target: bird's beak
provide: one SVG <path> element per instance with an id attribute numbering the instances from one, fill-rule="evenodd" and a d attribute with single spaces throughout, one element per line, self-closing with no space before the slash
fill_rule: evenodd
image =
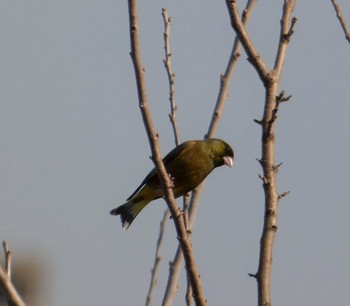
<path id="1" fill-rule="evenodd" d="M 233 163 L 233 158 L 229 156 L 226 156 L 222 159 L 224 160 L 224 164 L 230 167 L 232 167 Z"/>

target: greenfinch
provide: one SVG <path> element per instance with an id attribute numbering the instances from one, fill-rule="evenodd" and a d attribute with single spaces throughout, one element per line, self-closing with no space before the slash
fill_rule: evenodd
<path id="1" fill-rule="evenodd" d="M 230 145 L 223 140 L 210 138 L 212 139 L 186 141 L 175 148 L 164 157 L 163 161 L 171 182 L 175 198 L 182 196 L 194 189 L 211 173 L 214 168 L 224 165 L 231 167 L 233 166 L 234 152 Z M 128 199 L 126 203 L 110 211 L 110 215 L 120 215 L 123 228 L 127 229 L 142 209 L 153 200 L 164 197 L 165 193 L 160 181 L 156 168 L 153 168 L 134 192 Z"/>

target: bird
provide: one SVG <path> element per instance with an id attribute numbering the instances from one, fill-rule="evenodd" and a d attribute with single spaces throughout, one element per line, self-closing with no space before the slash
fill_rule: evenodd
<path id="1" fill-rule="evenodd" d="M 230 145 L 221 139 L 210 138 L 202 140 L 192 140 L 186 141 L 176 147 L 163 158 L 163 162 L 170 179 L 175 198 L 185 195 L 194 189 L 216 168 L 225 165 L 232 167 L 234 158 L 234 152 Z M 153 168 L 136 189 L 128 198 L 126 203 L 109 211 L 111 215 L 120 215 L 123 229 L 128 229 L 131 224 L 142 209 L 152 201 L 165 196 L 165 193 L 163 188 L 156 168 Z"/>

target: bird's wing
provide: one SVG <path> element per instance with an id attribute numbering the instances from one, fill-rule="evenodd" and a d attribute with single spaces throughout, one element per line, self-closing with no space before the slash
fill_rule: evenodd
<path id="1" fill-rule="evenodd" d="M 193 141 L 188 141 L 181 144 L 168 153 L 163 159 L 163 162 L 166 168 L 169 164 L 170 164 L 175 160 L 179 158 L 189 150 L 192 145 L 191 142 Z M 157 172 L 156 168 L 153 168 L 144 179 L 134 192 L 131 194 L 127 200 L 128 201 L 139 192 L 142 187 L 148 182 L 154 178 L 157 174 Z"/>

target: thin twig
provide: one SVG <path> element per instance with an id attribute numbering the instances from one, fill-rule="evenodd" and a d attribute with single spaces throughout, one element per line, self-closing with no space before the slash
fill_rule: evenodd
<path id="1" fill-rule="evenodd" d="M 5 257 L 5 271 L 8 277 L 11 278 L 12 270 L 12 253 L 8 246 L 7 241 L 4 240 L 3 242 L 3 246 Z"/>
<path id="2" fill-rule="evenodd" d="M 3 247 L 5 255 L 5 269 L 4 271 L 0 265 L 0 286 L 3 291 L 5 296 L 6 296 L 7 302 L 9 306 L 25 306 L 25 304 L 14 286 L 11 280 L 11 267 L 12 253 L 8 246 L 7 242 L 3 240 Z"/>
<path id="3" fill-rule="evenodd" d="M 151 278 L 150 285 L 146 300 L 146 306 L 150 306 L 152 301 L 153 293 L 157 283 L 157 274 L 161 257 L 160 252 L 164 234 L 165 228 L 165 226 L 170 214 L 168 208 L 164 213 L 162 221 L 160 222 L 160 226 L 159 237 L 158 235 L 154 264 L 151 273 Z"/>
<path id="4" fill-rule="evenodd" d="M 180 245 L 179 245 L 175 253 L 173 261 L 169 261 L 169 271 L 167 284 L 163 298 L 162 304 L 160 305 L 172 305 L 172 302 L 174 299 L 178 290 L 178 280 L 181 269 L 181 265 L 183 261 L 183 254 Z"/>
<path id="5" fill-rule="evenodd" d="M 173 130 L 175 141 L 175 145 L 178 146 L 180 142 L 180 139 L 177 126 L 176 115 L 176 111 L 177 109 L 175 101 L 175 75 L 172 70 L 171 60 L 170 41 L 170 31 L 171 19 L 168 15 L 167 11 L 164 7 L 162 10 L 162 14 L 164 25 L 164 33 L 163 31 L 164 42 L 165 58 L 163 62 L 167 73 L 169 85 L 169 92 L 170 110 L 169 117 Z M 164 235 L 163 235 L 165 228 L 166 223 L 164 218 L 169 218 L 169 211 L 167 208 L 162 219 L 160 228 L 159 237 L 156 246 L 156 256 L 152 270 L 150 285 L 148 294 L 146 300 L 146 306 L 150 304 L 152 295 L 155 289 L 157 283 L 156 281 L 157 277 L 156 275 L 160 261 L 160 249 Z M 185 227 L 187 227 L 185 218 Z M 185 203 L 185 196 L 184 198 L 184 205 Z"/>
<path id="6" fill-rule="evenodd" d="M 278 196 L 278 200 L 279 200 L 286 196 L 290 193 L 290 191 L 286 191 L 284 192 Z"/>
<path id="7" fill-rule="evenodd" d="M 137 86 L 139 101 L 139 105 L 152 152 L 152 159 L 159 174 L 165 193 L 165 199 L 172 217 L 184 256 L 193 291 L 193 295 L 196 305 L 206 305 L 206 300 L 204 296 L 199 274 L 193 253 L 192 247 L 180 213 L 175 200 L 170 180 L 161 157 L 159 146 L 159 137 L 155 130 L 147 98 L 145 81 L 144 76 L 144 69 L 142 65 L 139 41 L 139 30 L 136 0 L 128 0 L 129 10 L 130 29 L 131 51 L 131 56 L 133 61 Z"/>
<path id="8" fill-rule="evenodd" d="M 223 75 L 220 76 L 220 86 L 215 107 L 213 113 L 205 138 L 209 138 L 213 137 L 216 132 L 218 126 L 219 120 L 228 97 L 228 92 L 232 77 L 235 66 L 241 54 L 240 49 L 240 42 L 237 35 L 234 40 L 233 45 L 227 66 Z M 251 13 L 255 4 L 256 4 L 256 0 L 248 0 L 244 11 L 242 14 L 242 21 L 245 26 L 248 23 Z"/>
<path id="9" fill-rule="evenodd" d="M 183 217 L 185 226 L 188 233 L 190 235 L 192 231 L 189 224 L 189 216 L 190 194 L 192 193 L 187 193 L 183 198 Z"/>
<path id="10" fill-rule="evenodd" d="M 165 59 L 163 60 L 168 77 L 169 85 L 169 93 L 170 109 L 169 118 L 171 122 L 173 129 L 175 140 L 176 147 L 180 144 L 180 139 L 177 126 L 176 118 L 176 114 L 177 108 L 175 100 L 175 75 L 172 69 L 171 61 L 172 55 L 170 48 L 170 39 L 169 41 L 170 31 L 171 19 L 168 15 L 167 9 L 163 8 L 162 11 L 162 15 L 164 23 L 164 31 L 163 35 L 164 37 L 164 41 Z"/>
<path id="11" fill-rule="evenodd" d="M 347 27 L 340 5 L 337 4 L 336 0 L 331 0 L 331 1 L 336 12 L 337 17 L 343 30 L 345 35 L 345 39 L 350 43 L 350 33 Z"/>
<path id="12" fill-rule="evenodd" d="M 270 119 L 267 123 L 267 132 L 264 134 L 269 135 L 271 135 L 271 130 L 273 125 L 277 118 L 277 114 L 279 110 L 279 107 L 280 103 L 289 101 L 292 96 L 290 95 L 286 97 L 284 96 L 285 92 L 283 89 L 280 94 L 277 96 L 276 97 L 275 105 L 272 111 L 272 115 Z"/>

